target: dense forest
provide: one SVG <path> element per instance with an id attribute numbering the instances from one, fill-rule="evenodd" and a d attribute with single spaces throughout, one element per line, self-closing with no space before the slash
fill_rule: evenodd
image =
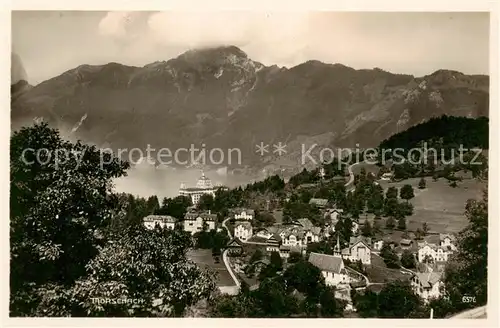
<path id="1" fill-rule="evenodd" d="M 473 118 L 459 117 L 443 115 L 443 116 L 432 118 L 427 121 L 414 126 L 406 130 L 396 134 L 381 142 L 379 147 L 382 149 L 390 149 L 401 148 L 407 150 L 414 148 L 420 148 L 422 142 L 426 141 L 432 144 L 439 144 L 443 147 L 458 148 L 459 144 L 466 148 L 474 148 L 489 149 L 489 119 L 486 117 Z"/>

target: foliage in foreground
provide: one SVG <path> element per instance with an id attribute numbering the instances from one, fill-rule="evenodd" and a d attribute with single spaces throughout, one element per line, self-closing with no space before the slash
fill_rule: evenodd
<path id="1" fill-rule="evenodd" d="M 130 229 L 118 233 L 109 227 L 121 210 L 120 197 L 112 196 L 112 179 L 124 175 L 128 165 L 109 154 L 102 154 L 93 146 L 64 141 L 56 130 L 50 128 L 45 124 L 37 124 L 32 127 L 22 129 L 11 136 L 11 197 L 10 201 L 11 217 L 10 235 L 11 239 L 10 316 L 180 316 L 186 307 L 209 295 L 215 287 L 212 276 L 202 271 L 193 263 L 186 260 L 185 253 L 191 242 L 190 237 L 181 231 L 149 231 L 138 225 L 131 225 Z M 64 163 L 56 161 L 52 154 L 64 152 L 79 155 L 80 161 L 73 155 Z M 126 298 L 135 304 L 120 304 Z M 41 149 L 48 149 L 41 152 L 38 161 L 35 154 Z"/>

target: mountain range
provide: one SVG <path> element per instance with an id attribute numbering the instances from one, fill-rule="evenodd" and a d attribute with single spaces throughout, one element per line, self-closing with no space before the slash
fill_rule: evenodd
<path id="1" fill-rule="evenodd" d="M 457 71 L 440 70 L 423 77 L 391 73 L 378 68 L 357 70 L 340 64 L 329 64 L 312 60 L 291 68 L 264 65 L 251 59 L 239 48 L 232 46 L 191 50 L 173 59 L 151 63 L 141 68 L 114 63 L 97 66 L 82 65 L 32 87 L 23 79 L 12 86 L 11 117 L 13 130 L 40 118 L 74 137 L 103 147 L 120 148 L 167 148 L 174 150 L 180 147 L 189 148 L 192 143 L 197 147 L 204 145 L 207 150 L 217 147 L 222 149 L 237 148 L 241 150 L 244 166 L 271 169 L 298 166 L 302 144 L 306 149 L 314 143 L 332 148 L 345 147 L 370 147 L 396 133 L 433 117 L 444 115 L 473 117 L 488 116 L 489 96 L 489 77 L 484 75 L 466 75 Z M 280 156 L 272 153 L 272 145 L 279 142 L 286 144 L 287 154 Z M 261 156 L 254 151 L 260 142 L 270 145 L 269 152 Z"/>

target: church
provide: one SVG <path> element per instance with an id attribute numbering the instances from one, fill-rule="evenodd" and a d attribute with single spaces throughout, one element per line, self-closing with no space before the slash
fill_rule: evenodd
<path id="1" fill-rule="evenodd" d="M 215 191 L 220 188 L 224 187 L 217 185 L 214 186 L 209 178 L 205 176 L 203 170 L 200 178 L 199 178 L 195 187 L 187 187 L 183 182 L 181 185 L 179 191 L 179 195 L 190 197 L 193 205 L 197 205 L 202 195 L 207 194 L 211 195 L 215 198 Z"/>

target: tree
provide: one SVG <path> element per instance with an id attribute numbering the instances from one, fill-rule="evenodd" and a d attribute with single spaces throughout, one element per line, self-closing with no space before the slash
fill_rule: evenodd
<path id="1" fill-rule="evenodd" d="M 345 303 L 336 299 L 335 296 L 335 287 L 325 287 L 321 292 L 319 301 L 320 303 L 320 309 L 321 317 L 336 318 L 343 317 L 343 311 L 345 307 Z"/>
<path id="2" fill-rule="evenodd" d="M 160 204 L 158 199 L 156 195 L 152 196 L 150 196 L 147 201 L 147 208 L 148 214 L 156 214 L 158 211 L 160 207 Z"/>
<path id="3" fill-rule="evenodd" d="M 289 264 L 293 264 L 298 262 L 304 259 L 301 253 L 297 252 L 290 252 L 289 256 L 287 260 L 288 265 Z"/>
<path id="4" fill-rule="evenodd" d="M 426 222 L 425 221 L 422 225 L 422 231 L 424 236 L 426 236 L 429 231 L 429 230 L 428 226 Z"/>
<path id="5" fill-rule="evenodd" d="M 369 198 L 368 197 L 367 206 L 368 212 L 373 213 L 377 215 L 380 215 L 382 211 L 384 204 L 384 197 L 382 188 L 379 186 L 372 188 L 373 189 L 371 194 Z"/>
<path id="6" fill-rule="evenodd" d="M 418 187 L 420 189 L 425 189 L 426 187 L 426 182 L 425 178 L 422 177 L 419 182 Z"/>
<path id="7" fill-rule="evenodd" d="M 379 233 L 383 230 L 382 229 L 380 221 L 382 220 L 378 219 L 380 220 L 375 219 L 374 221 L 373 228 L 374 229 L 372 229 L 374 233 Z"/>
<path id="8" fill-rule="evenodd" d="M 399 216 L 399 218 L 402 218 L 406 216 L 411 216 L 413 213 L 413 208 L 414 210 L 413 204 L 412 204 L 408 202 L 403 202 L 398 204 L 396 212 Z"/>
<path id="9" fill-rule="evenodd" d="M 179 230 L 165 230 L 159 229 L 151 230 L 143 229 L 138 233 L 130 233 L 118 240 L 106 245 L 95 259 L 91 260 L 87 266 L 88 275 L 76 283 L 72 291 L 72 296 L 77 304 L 81 304 L 81 314 L 89 313 L 95 316 L 109 315 L 120 316 L 181 316 L 188 305 L 192 305 L 201 299 L 208 297 L 215 289 L 215 277 L 207 272 L 203 271 L 194 263 L 186 260 L 186 250 L 192 246 L 189 234 Z M 140 299 L 141 303 L 131 307 L 130 304 L 100 304 L 92 302 L 92 298 L 122 298 L 124 294 L 133 299 Z"/>
<path id="10" fill-rule="evenodd" d="M 482 200 L 469 200 L 466 205 L 465 215 L 470 223 L 459 233 L 458 240 L 457 251 L 450 260 L 445 272 L 445 286 L 446 294 L 450 301 L 454 306 L 456 312 L 471 306 L 479 306 L 487 303 L 488 231 L 488 198 L 487 191 L 485 191 Z M 475 304 L 464 303 L 461 300 L 464 295 L 474 296 L 476 300 Z"/>
<path id="11" fill-rule="evenodd" d="M 405 250 L 402 255 L 401 259 L 401 263 L 403 267 L 408 268 L 415 268 L 416 266 L 414 254 L 409 251 L 410 250 Z"/>
<path id="12" fill-rule="evenodd" d="M 283 262 L 278 252 L 271 252 L 270 261 L 270 265 L 277 271 L 281 271 L 283 268 Z"/>
<path id="13" fill-rule="evenodd" d="M 352 220 L 348 217 L 341 217 L 335 226 L 335 231 L 338 232 L 340 238 L 340 242 L 343 244 L 347 243 L 350 239 L 350 238 L 353 234 L 353 224 Z"/>
<path id="14" fill-rule="evenodd" d="M 395 226 L 395 221 L 393 217 L 389 217 L 386 221 L 386 228 L 391 229 L 393 229 Z"/>
<path id="15" fill-rule="evenodd" d="M 419 228 L 418 227 L 415 233 L 415 237 L 417 240 L 421 240 L 423 238 L 424 234 L 424 232 Z"/>
<path id="16" fill-rule="evenodd" d="M 352 296 L 351 296 L 355 307 L 359 315 L 364 318 L 377 317 L 378 309 L 378 295 L 369 289 L 365 289 L 364 294 L 358 294 L 355 289 L 352 289 L 354 292 Z"/>
<path id="17" fill-rule="evenodd" d="M 384 261 L 389 268 L 398 268 L 400 267 L 399 263 L 399 259 L 395 252 L 393 250 L 388 244 L 384 242 L 380 252 L 380 256 L 384 259 Z"/>
<path id="18" fill-rule="evenodd" d="M 362 235 L 366 237 L 369 237 L 373 235 L 373 231 L 370 223 L 367 219 L 362 229 Z"/>
<path id="19" fill-rule="evenodd" d="M 200 198 L 198 203 L 197 205 L 198 209 L 203 210 L 212 210 L 214 206 L 214 197 L 210 194 L 203 194 Z"/>
<path id="20" fill-rule="evenodd" d="M 250 265 L 251 264 L 262 259 L 263 257 L 263 253 L 261 249 L 259 248 L 255 250 L 255 251 L 252 255 L 249 261 Z"/>
<path id="21" fill-rule="evenodd" d="M 398 212 L 398 210 L 399 204 L 397 199 L 389 197 L 385 199 L 384 208 L 384 214 L 387 216 L 395 216 Z"/>
<path id="22" fill-rule="evenodd" d="M 184 196 L 178 196 L 172 199 L 165 198 L 162 203 L 162 206 L 158 212 L 159 214 L 164 215 L 169 215 L 176 218 L 181 219 L 185 216 L 188 207 L 192 206 L 192 202 L 190 197 Z"/>
<path id="23" fill-rule="evenodd" d="M 414 191 L 412 186 L 408 184 L 405 184 L 401 189 L 400 194 L 401 198 L 406 200 L 408 203 L 409 199 L 410 199 L 414 197 Z"/>
<path id="24" fill-rule="evenodd" d="M 328 241 L 322 240 L 322 241 L 310 243 L 307 244 L 307 252 L 312 252 L 317 253 L 328 254 L 332 255 L 333 254 L 333 250 L 332 246 Z"/>
<path id="25" fill-rule="evenodd" d="M 117 197 L 110 197 L 113 179 L 124 175 L 129 164 L 121 161 L 109 153 L 101 152 L 94 146 L 64 141 L 57 130 L 48 127 L 45 122 L 14 132 L 10 140 L 10 229 L 11 263 L 10 271 L 11 315 L 40 315 L 46 310 L 42 295 L 53 295 L 62 296 L 63 292 L 86 272 L 85 265 L 97 255 L 99 247 L 105 243 L 105 233 L 118 206 Z M 61 307 L 56 307 L 54 311 L 62 311 Z"/>
<path id="26" fill-rule="evenodd" d="M 386 193 L 386 198 L 390 198 L 397 199 L 398 193 L 398 189 L 395 187 L 389 187 Z"/>
<path id="27" fill-rule="evenodd" d="M 412 314 L 419 310 L 422 305 L 422 300 L 415 294 L 413 292 L 409 284 L 401 281 L 396 281 L 388 284 L 383 288 L 378 296 L 378 316 L 382 318 L 408 318 L 412 316 Z"/>
<path id="28" fill-rule="evenodd" d="M 401 230 L 406 230 L 406 221 L 404 217 L 398 220 L 398 229 Z"/>
<path id="29" fill-rule="evenodd" d="M 286 317 L 298 312 L 298 306 L 297 301 L 295 298 L 288 295 L 285 282 L 280 276 L 275 278 L 268 278 L 261 282 L 258 290 L 254 294 L 254 298 L 258 308 L 259 308 L 258 317 Z"/>
<path id="30" fill-rule="evenodd" d="M 272 226 L 276 221 L 275 217 L 270 213 L 268 212 L 256 211 L 255 214 L 255 218 L 256 226 L 259 227 L 265 227 Z"/>
<path id="31" fill-rule="evenodd" d="M 324 285 L 324 279 L 319 269 L 310 263 L 304 260 L 301 260 L 286 269 L 283 275 L 283 277 L 290 292 L 294 289 L 300 292 L 305 294 L 310 297 L 316 298 L 320 295 L 322 288 Z"/>

